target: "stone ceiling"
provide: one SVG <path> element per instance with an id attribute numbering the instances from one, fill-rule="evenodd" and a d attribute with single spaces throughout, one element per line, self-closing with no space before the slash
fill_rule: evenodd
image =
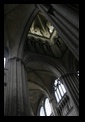
<path id="1" fill-rule="evenodd" d="M 28 19 L 33 11 L 35 7 L 35 5 L 33 4 L 5 4 L 4 7 L 4 47 L 8 47 L 14 51 L 13 54 L 16 50 L 16 49 L 18 41 L 20 41 L 23 31 L 24 30 L 26 25 L 25 25 Z M 50 67 L 49 68 L 46 64 L 37 62 L 29 62 L 27 68 L 28 66 L 27 72 L 28 70 L 27 79 L 28 77 L 28 82 L 30 81 L 34 82 L 34 83 L 39 85 L 43 88 L 47 88 L 51 93 L 53 89 L 53 87 L 54 81 L 57 77 L 53 75 L 53 73 Z M 36 29 L 37 25 L 38 24 L 39 24 L 39 28 L 41 29 L 43 34 L 42 34 L 45 38 L 46 36 L 46 30 L 49 34 L 49 30 L 47 29 L 48 21 L 44 18 L 42 14 L 39 14 L 39 15 L 36 20 L 35 24 L 34 24 Z M 35 107 L 35 111 L 36 111 L 38 103 L 39 100 L 42 95 L 42 93 L 39 93 L 38 88 L 37 90 L 31 91 L 30 90 L 30 97 L 32 105 L 32 107 Z M 43 19 L 47 22 L 47 25 L 41 26 L 44 24 Z M 31 90 L 30 87 L 28 88 Z M 32 22 L 31 24 L 33 25 Z M 33 27 L 34 30 L 34 25 Z M 31 34 L 31 29 L 30 32 Z M 49 35 L 48 38 L 50 37 Z M 34 85 L 33 87 L 35 87 Z M 48 27 L 49 29 L 49 26 Z M 51 36 L 51 33 L 50 34 Z M 55 37 L 55 34 L 54 35 Z"/>
<path id="2" fill-rule="evenodd" d="M 35 5 L 33 4 L 4 4 L 4 47 L 9 47 L 11 49 L 15 48 L 18 44 L 19 41 L 21 37 L 20 37 L 22 34 L 25 27 L 26 22 L 35 8 Z"/>

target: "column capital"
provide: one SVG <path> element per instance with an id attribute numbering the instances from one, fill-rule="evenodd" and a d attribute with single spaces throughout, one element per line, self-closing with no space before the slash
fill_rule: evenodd
<path id="1" fill-rule="evenodd" d="M 55 99 L 53 97 L 52 98 L 51 97 L 49 101 L 50 103 Z"/>
<path id="2" fill-rule="evenodd" d="M 12 58 L 8 58 L 8 60 L 12 60 L 16 59 L 17 61 L 22 60 L 21 58 L 17 57 L 10 57 Z"/>
<path id="3" fill-rule="evenodd" d="M 24 63 L 22 59 L 18 57 L 10 57 L 12 58 L 8 58 L 8 61 L 16 60 L 17 62 L 21 61 L 21 62 L 24 66 Z"/>

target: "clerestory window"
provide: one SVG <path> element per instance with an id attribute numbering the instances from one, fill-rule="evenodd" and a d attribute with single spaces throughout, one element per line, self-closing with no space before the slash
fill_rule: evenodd
<path id="1" fill-rule="evenodd" d="M 6 58 L 4 56 L 4 67 L 5 69 L 6 62 Z"/>
<path id="2" fill-rule="evenodd" d="M 52 116 L 53 115 L 52 112 L 51 106 L 48 98 L 45 98 L 42 102 L 42 104 L 40 108 L 40 116 Z"/>
<path id="3" fill-rule="evenodd" d="M 63 96 L 65 95 L 66 91 L 66 90 L 64 86 L 60 81 L 59 79 L 56 79 L 54 83 L 55 96 L 56 99 L 58 103 L 59 103 Z"/>

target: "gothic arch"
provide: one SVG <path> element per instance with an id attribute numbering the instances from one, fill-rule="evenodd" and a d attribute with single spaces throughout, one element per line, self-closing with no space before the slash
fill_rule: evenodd
<path id="1" fill-rule="evenodd" d="M 24 25 L 22 36 L 21 39 L 19 43 L 17 55 L 18 55 L 18 57 L 22 58 L 24 49 L 25 41 L 27 40 L 25 40 L 29 29 L 31 25 L 31 24 L 39 11 L 39 9 L 35 8 L 31 14 L 32 15 L 28 16 L 28 18 L 25 23 L 25 27 Z"/>
<path id="2" fill-rule="evenodd" d="M 30 51 L 26 50 L 27 52 L 26 54 L 25 50 L 24 50 L 26 42 L 28 32 L 32 23 L 36 16 L 39 11 L 40 10 L 48 19 L 54 26 L 57 29 L 68 48 L 67 50 L 71 51 L 76 58 L 78 59 L 78 53 L 79 45 L 77 37 L 78 32 L 79 28 L 77 28 L 77 33 L 75 34 L 76 29 L 75 25 L 71 26 L 72 24 L 71 20 L 66 21 L 67 17 L 69 20 L 70 15 L 72 15 L 75 17 L 74 11 L 73 9 L 68 12 L 69 8 L 69 6 L 67 6 L 67 16 L 64 20 L 64 14 L 66 10 L 66 5 L 55 5 L 60 8 L 57 11 L 56 8 L 54 4 L 49 4 L 49 9 L 47 6 L 47 11 L 45 12 L 43 4 L 42 5 L 38 4 L 29 4 L 31 5 L 26 4 L 22 4 L 13 11 L 9 11 L 8 13 L 5 13 L 5 18 L 6 22 L 5 24 L 8 26 L 4 35 L 6 36 L 5 39 L 5 47 L 8 47 L 9 47 L 9 51 L 5 48 L 5 53 L 9 59 L 8 60 L 7 64 L 8 68 L 7 78 L 5 78 L 6 80 L 7 85 L 4 85 L 5 89 L 6 87 L 5 93 L 6 93 L 5 97 L 4 114 L 6 116 L 31 116 L 33 115 L 31 109 L 29 97 L 30 97 L 29 92 L 29 87 L 27 84 L 27 82 L 30 86 L 30 90 L 39 90 L 43 93 L 50 97 L 50 98 L 53 97 L 50 90 L 49 90 L 51 85 L 52 87 L 51 81 L 54 81 L 53 77 L 54 78 L 59 78 L 66 87 L 69 96 L 77 112 L 79 113 L 79 81 L 78 76 L 75 75 L 77 74 L 69 74 L 69 71 L 70 72 L 74 73 L 75 69 L 75 65 L 73 68 L 72 66 L 76 64 L 75 63 L 72 56 L 72 60 L 70 60 L 71 58 L 71 54 L 69 57 L 69 53 L 63 53 L 63 56 L 59 57 L 55 56 L 56 57 L 49 57 L 54 55 L 46 55 L 45 54 L 49 53 L 49 49 L 47 53 L 42 53 L 45 55 L 38 54 L 33 53 Z M 34 69 L 34 65 L 38 64 L 37 65 L 38 69 L 40 64 L 41 66 L 48 68 L 47 72 L 46 73 L 46 69 L 43 68 L 43 70 L 39 69 L 38 70 Z M 8 8 L 13 7 L 8 4 L 7 7 L 5 4 L 5 12 Z M 54 15 L 50 15 L 53 14 L 53 13 L 49 13 L 51 8 L 54 13 Z M 46 78 L 46 84 L 43 79 L 43 78 Z M 75 23 L 78 18 L 73 20 Z M 55 105 L 54 103 L 54 111 L 55 109 L 56 103 Z M 61 9 L 65 10 L 62 13 Z M 33 84 L 35 87 L 34 89 L 32 86 Z M 36 76 L 32 78 L 33 74 L 34 75 Z M 39 81 L 35 80 L 38 78 Z M 71 11 L 73 11 L 73 13 L 71 14 Z M 28 76 L 29 74 L 30 78 L 26 76 Z M 54 53 L 55 51 L 55 47 L 54 49 Z M 47 74 L 47 78 L 45 77 Z M 55 14 L 58 13 L 59 11 L 59 14 Z M 70 32 L 71 30 L 72 34 Z M 64 26 L 65 23 L 65 28 Z M 51 77 L 52 79 L 49 78 Z M 48 85 L 49 82 L 49 87 Z"/>

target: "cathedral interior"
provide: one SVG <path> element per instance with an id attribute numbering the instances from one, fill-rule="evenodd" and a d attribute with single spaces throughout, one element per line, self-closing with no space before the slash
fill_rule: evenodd
<path id="1" fill-rule="evenodd" d="M 79 4 L 4 4 L 4 116 L 79 116 Z"/>

